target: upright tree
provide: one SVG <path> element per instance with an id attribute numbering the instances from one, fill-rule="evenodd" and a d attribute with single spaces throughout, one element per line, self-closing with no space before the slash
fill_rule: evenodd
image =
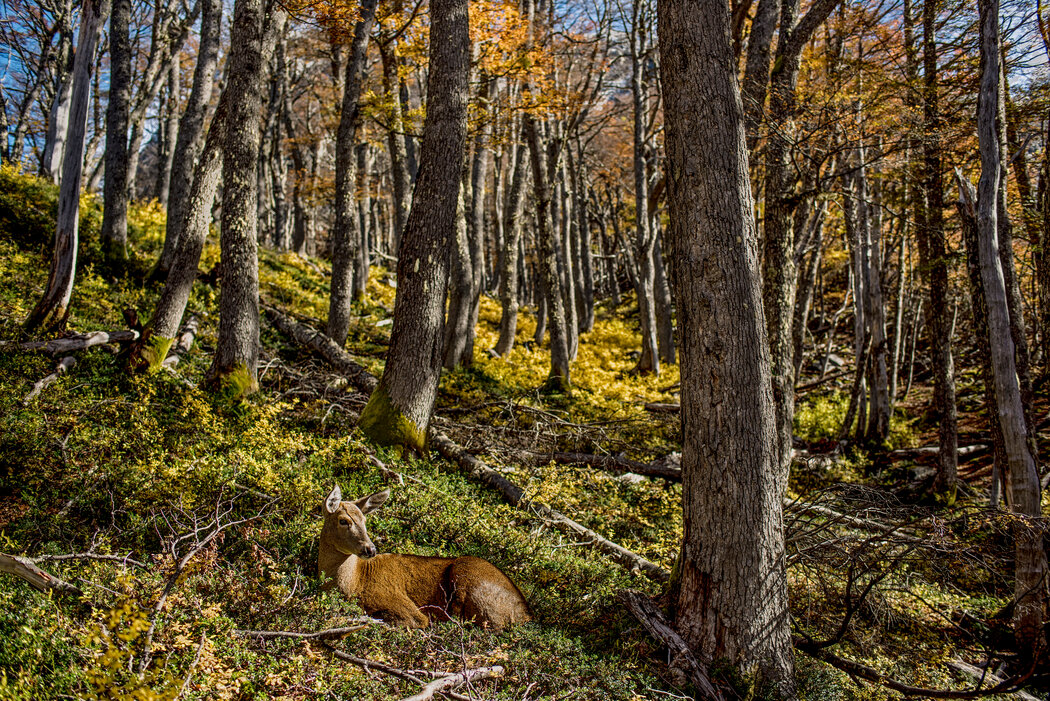
<path id="1" fill-rule="evenodd" d="M 44 295 L 31 312 L 23 326 L 27 331 L 42 327 L 48 330 L 65 325 L 74 281 L 78 246 L 79 202 L 87 115 L 92 73 L 95 63 L 95 50 L 102 21 L 103 3 L 95 0 L 84 0 L 81 9 L 81 22 L 73 68 L 73 88 L 71 100 L 69 127 L 64 150 L 54 248 L 47 286 Z"/>
<path id="2" fill-rule="evenodd" d="M 466 138 L 467 96 L 470 44 L 467 0 L 430 0 L 430 52 L 427 82 L 427 104 L 419 169 L 411 208 L 402 237 L 397 266 L 398 283 L 390 345 L 383 374 L 361 415 L 360 428 L 377 443 L 423 449 L 441 372 L 444 308 L 449 276 L 450 248 L 454 240 L 460 179 Z"/>
<path id="3" fill-rule="evenodd" d="M 782 506 L 787 474 L 780 462 L 763 307 L 742 103 L 737 82 L 728 5 L 720 0 L 659 0 L 658 28 L 665 101 L 668 198 L 680 331 L 684 535 L 671 590 L 675 627 L 703 661 L 722 660 L 741 672 L 754 669 L 770 695 L 781 699 L 794 697 L 793 667 L 787 598 Z"/>
<path id="4" fill-rule="evenodd" d="M 108 257 L 120 259 L 126 257 L 127 233 L 127 211 L 129 195 L 128 170 L 128 128 L 132 83 L 132 43 L 130 35 L 132 8 L 131 0 L 113 0 L 110 22 L 110 87 L 106 113 L 106 139 L 104 205 L 101 236 Z"/>

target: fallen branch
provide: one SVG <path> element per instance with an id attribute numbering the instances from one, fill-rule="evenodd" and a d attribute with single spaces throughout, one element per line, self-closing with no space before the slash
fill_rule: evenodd
<path id="1" fill-rule="evenodd" d="M 163 361 L 161 367 L 171 370 L 177 366 L 183 356 L 189 352 L 194 341 L 199 328 L 199 318 L 195 315 L 190 315 L 186 322 L 182 327 L 176 340 L 168 355 Z"/>
<path id="2" fill-rule="evenodd" d="M 9 341 L 0 344 L 0 349 L 6 350 L 12 348 L 24 351 L 42 351 L 54 355 L 83 350 L 99 345 L 110 343 L 127 343 L 137 340 L 140 335 L 137 330 L 106 332 L 98 331 L 70 336 L 46 341 L 37 341 L 18 343 Z"/>
<path id="3" fill-rule="evenodd" d="M 312 350 L 322 357 L 334 368 L 345 375 L 353 386 L 363 393 L 370 394 L 379 381 L 329 337 L 321 332 L 298 322 L 289 316 L 270 306 L 265 306 L 264 309 L 274 328 L 293 339 L 297 343 Z"/>
<path id="4" fill-rule="evenodd" d="M 273 631 L 233 630 L 234 635 L 261 640 L 278 639 L 319 640 L 333 640 L 340 639 L 351 633 L 362 629 L 373 623 L 383 623 L 378 619 L 367 617 L 359 617 L 351 620 L 354 625 L 328 629 L 312 633 L 307 633 L 288 631 Z"/>
<path id="5" fill-rule="evenodd" d="M 44 571 L 36 565 L 28 558 L 0 553 L 0 571 L 12 574 L 24 580 L 41 592 L 51 591 L 83 597 L 83 592 L 76 586 Z"/>
<path id="6" fill-rule="evenodd" d="M 591 541 L 594 546 L 628 569 L 641 571 L 655 581 L 663 583 L 669 581 L 669 572 L 652 562 L 609 540 L 544 504 L 527 500 L 523 489 L 498 472 L 464 450 L 444 434 L 433 433 L 429 442 L 444 457 L 458 466 L 474 479 L 496 489 L 511 505 L 531 511 L 563 530 L 571 531 Z"/>
<path id="7" fill-rule="evenodd" d="M 434 694 L 475 680 L 499 675 L 503 673 L 504 667 L 498 666 L 469 669 L 457 674 L 452 674 L 435 680 L 425 685 L 419 693 L 403 699 L 401 701 L 424 701 L 433 698 Z"/>
<path id="8" fill-rule="evenodd" d="M 702 698 L 719 701 L 724 698 L 721 693 L 712 683 L 706 666 L 696 658 L 688 645 L 670 625 L 660 611 L 652 602 L 649 597 L 635 590 L 624 590 L 617 593 L 617 598 L 626 605 L 635 619 L 639 621 L 652 637 L 665 646 L 670 653 L 669 667 L 683 673 L 700 694 Z"/>
<path id="9" fill-rule="evenodd" d="M 653 413 L 678 413 L 680 410 L 680 405 L 673 403 L 665 403 L 654 402 L 650 403 L 646 403 L 644 407 L 646 411 Z"/>
<path id="10" fill-rule="evenodd" d="M 543 462 L 552 461 L 559 464 L 578 465 L 585 465 L 598 468 L 618 475 L 629 473 L 652 477 L 656 477 L 677 482 L 681 481 L 680 455 L 674 454 L 646 463 L 629 459 L 621 455 L 600 455 L 558 452 L 554 453 L 539 453 L 533 452 L 535 462 Z"/>
<path id="11" fill-rule="evenodd" d="M 985 681 L 995 684 L 1003 684 L 1003 679 L 985 669 L 967 663 L 961 660 L 957 659 L 947 663 L 950 668 L 977 681 L 978 685 Z M 1014 696 L 1022 701 L 1041 701 L 1037 697 L 1024 691 L 1019 690 L 1012 693 Z"/>
<path id="12" fill-rule="evenodd" d="M 887 454 L 894 458 L 906 459 L 924 456 L 936 456 L 940 451 L 939 446 L 925 446 L 917 448 L 901 449 L 891 451 Z M 991 448 L 990 444 L 977 444 L 973 445 L 960 447 L 957 450 L 958 457 L 962 457 L 977 453 Z"/>
<path id="13" fill-rule="evenodd" d="M 802 652 L 827 663 L 845 672 L 856 680 L 858 678 L 877 683 L 908 696 L 919 696 L 942 699 L 972 699 L 1016 692 L 1034 671 L 1035 667 L 1023 676 L 1015 676 L 1000 681 L 994 686 L 983 689 L 978 687 L 968 690 L 933 689 L 908 685 L 885 675 L 873 668 L 837 655 L 801 639 L 795 639 L 795 647 Z"/>
<path id="14" fill-rule="evenodd" d="M 901 526 L 888 524 L 841 513 L 824 506 L 800 501 L 783 500 L 785 511 L 798 511 L 806 513 L 812 513 L 826 518 L 833 522 L 853 527 L 861 531 L 876 532 L 892 536 L 906 542 L 921 543 L 925 540 L 901 532 Z"/>
<path id="15" fill-rule="evenodd" d="M 848 375 L 849 371 L 836 371 L 838 372 L 831 373 L 812 381 L 796 386 L 795 391 L 796 395 L 810 391 L 826 383 L 831 380 L 839 378 Z"/>
<path id="16" fill-rule="evenodd" d="M 23 406 L 27 405 L 40 394 L 42 390 L 46 388 L 61 376 L 73 368 L 76 363 L 76 359 L 72 356 L 65 356 L 58 364 L 54 372 L 41 379 L 34 384 L 31 390 L 23 400 Z"/>
<path id="17" fill-rule="evenodd" d="M 414 683 L 420 686 L 424 686 L 428 683 L 410 672 L 376 661 L 351 655 L 334 647 L 329 643 L 323 642 L 324 647 L 328 650 L 338 659 L 352 663 L 363 668 L 366 672 L 373 669 Z M 474 701 L 469 697 L 449 691 L 441 691 L 442 694 L 458 701 Z"/>
<path id="18" fill-rule="evenodd" d="M 118 562 L 124 565 L 130 564 L 142 568 L 147 568 L 146 564 L 128 556 L 100 554 L 89 552 L 78 553 L 55 555 L 45 555 L 36 557 L 31 559 L 34 563 L 76 560 L 111 561 Z"/>

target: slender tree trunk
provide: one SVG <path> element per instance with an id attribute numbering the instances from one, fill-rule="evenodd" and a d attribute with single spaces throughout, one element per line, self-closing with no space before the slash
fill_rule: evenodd
<path id="1" fill-rule="evenodd" d="M 464 209 L 464 192 L 470 188 L 468 173 L 464 173 L 461 181 L 457 207 L 454 244 L 452 248 L 451 267 L 448 293 L 448 311 L 446 316 L 444 332 L 443 366 L 448 369 L 470 364 L 472 360 L 465 357 L 465 348 L 468 331 L 472 273 L 472 264 L 467 220 Z"/>
<path id="2" fill-rule="evenodd" d="M 781 0 L 759 0 L 749 35 L 742 94 L 747 134 L 748 153 L 753 159 L 756 155 L 755 150 L 760 134 L 770 74 L 770 62 L 772 41 L 781 9 Z"/>
<path id="3" fill-rule="evenodd" d="M 101 233 L 104 249 L 108 258 L 119 262 L 127 257 L 127 211 L 129 195 L 128 168 L 128 124 L 130 110 L 133 48 L 130 36 L 131 0 L 113 0 L 112 12 L 110 20 L 110 86 L 106 117 L 105 179 L 103 219 Z"/>
<path id="4" fill-rule="evenodd" d="M 743 114 L 729 29 L 729 6 L 719 0 L 658 0 L 661 73 L 664 87 L 668 193 L 681 341 L 684 537 L 671 586 L 675 627 L 703 662 L 723 660 L 742 673 L 757 671 L 760 694 L 789 700 L 795 693 L 786 582 L 782 506 L 788 476 L 782 462 L 765 325 Z"/>
<path id="5" fill-rule="evenodd" d="M 411 194 L 411 179 L 407 162 L 407 152 L 401 103 L 399 96 L 398 62 L 396 58 L 396 38 L 379 44 L 383 73 L 383 85 L 392 107 L 390 128 L 387 135 L 391 162 L 391 175 L 393 183 L 394 236 L 393 249 L 395 255 L 409 210 Z"/>
<path id="6" fill-rule="evenodd" d="M 93 0 L 84 0 L 81 9 L 81 22 L 73 68 L 73 90 L 70 108 L 70 127 L 66 142 L 60 188 L 54 250 L 45 293 L 30 314 L 23 326 L 26 331 L 42 328 L 48 330 L 64 327 L 74 280 L 78 245 L 79 199 L 91 75 L 95 62 L 95 50 L 103 17 L 101 4 Z"/>
<path id="7" fill-rule="evenodd" d="M 654 279 L 655 311 L 657 326 L 657 343 L 660 361 L 669 364 L 674 364 L 676 360 L 676 349 L 674 331 L 671 288 L 664 262 L 664 257 L 660 235 L 658 230 L 655 234 L 655 242 L 653 255 L 655 271 Z M 659 227 L 654 221 L 654 229 Z"/>
<path id="8" fill-rule="evenodd" d="M 934 419 L 939 427 L 938 471 L 934 486 L 934 490 L 954 493 L 957 477 L 957 416 L 954 372 L 950 328 L 948 267 L 943 214 L 944 207 L 941 150 L 941 119 L 939 111 L 937 49 L 935 30 L 937 20 L 936 3 L 926 2 L 923 7 L 924 110 L 923 115 L 923 188 L 925 196 L 925 207 L 919 220 L 924 224 L 918 233 L 919 266 L 929 292 L 926 319 L 926 328 L 930 347 L 934 378 Z"/>
<path id="9" fill-rule="evenodd" d="M 361 8 L 361 18 L 356 25 L 350 59 L 346 68 L 346 80 L 343 90 L 342 108 L 336 142 L 335 193 L 335 222 L 332 232 L 332 275 L 327 334 L 341 347 L 348 336 L 353 290 L 354 263 L 357 254 L 354 243 L 361 239 L 355 204 L 354 144 L 360 119 L 359 100 L 368 43 L 377 0 L 363 0 Z"/>
<path id="10" fill-rule="evenodd" d="M 267 18 L 261 0 L 236 0 L 231 31 L 233 37 L 227 91 L 228 111 L 222 169 L 223 191 L 220 240 L 222 273 L 219 307 L 220 314 L 217 345 L 209 376 L 220 392 L 230 399 L 237 399 L 258 390 L 257 365 L 259 346 L 258 270 L 257 247 L 257 175 L 260 141 L 260 115 L 262 111 L 262 75 L 268 60 L 264 35 L 268 23 L 276 24 L 283 20 L 283 10 L 275 7 Z"/>
<path id="11" fill-rule="evenodd" d="M 449 250 L 456 224 L 458 194 L 465 146 L 470 48 L 467 0 L 431 0 L 430 56 L 427 86 L 428 101 L 418 177 L 398 259 L 398 282 L 391 339 L 384 372 L 361 415 L 360 426 L 366 435 L 380 444 L 400 445 L 422 452 L 441 373 L 443 312 L 449 272 Z"/>
<path id="12" fill-rule="evenodd" d="M 170 268 L 178 241 L 177 237 L 184 217 L 194 176 L 194 170 L 202 148 L 204 123 L 213 90 L 215 72 L 218 64 L 222 10 L 222 0 L 202 0 L 201 21 L 201 34 L 191 90 L 183 115 L 179 123 L 173 156 L 172 169 L 169 181 L 169 198 L 164 247 L 153 275 L 164 276 Z"/>
<path id="13" fill-rule="evenodd" d="M 525 181 L 527 176 L 526 147 L 518 143 L 513 164 L 513 174 L 507 200 L 505 220 L 505 235 L 503 252 L 500 261 L 501 267 L 500 286 L 501 315 L 498 340 L 494 351 L 502 356 L 510 352 L 514 345 L 517 326 L 519 278 L 518 274 L 519 254 L 522 226 L 522 213 L 525 191 Z"/>
<path id="14" fill-rule="evenodd" d="M 1024 664 L 1041 660 L 1048 650 L 1044 624 L 1047 600 L 1048 570 L 1041 529 L 1032 520 L 1042 517 L 1038 468 L 1031 449 L 1018 377 L 1008 303 L 1008 293 L 1004 279 L 998 241 L 998 202 L 1001 162 L 1000 143 L 996 128 L 1000 86 L 999 5 L 998 0 L 980 0 L 981 32 L 981 81 L 978 109 L 978 132 L 981 161 L 981 175 L 978 187 L 978 231 L 981 274 L 988 314 L 989 345 L 998 413 L 1008 460 L 1007 484 L 1012 495 L 1012 507 L 1018 518 L 1014 525 L 1015 552 L 1014 629 L 1016 645 Z"/>
<path id="15" fill-rule="evenodd" d="M 357 206 L 358 210 L 358 225 L 356 234 L 353 283 L 353 294 L 355 299 L 363 300 L 367 293 L 367 286 L 370 268 L 370 242 L 375 234 L 375 229 L 371 225 L 369 220 L 372 212 L 372 201 L 369 178 L 373 158 L 371 146 L 366 142 L 356 145 L 357 159 L 356 177 L 358 196 Z"/>
<path id="16" fill-rule="evenodd" d="M 164 136 L 159 155 L 157 186 L 157 198 L 160 203 L 167 208 L 169 201 L 171 173 L 173 169 L 175 152 L 174 147 L 178 138 L 179 114 L 180 77 L 181 65 L 176 55 L 169 68 L 166 89 Z"/>
<path id="17" fill-rule="evenodd" d="M 55 94 L 49 116 L 43 158 L 42 174 L 50 178 L 51 182 L 58 184 L 63 166 L 65 146 L 69 128 L 70 106 L 72 96 L 74 55 L 73 46 L 73 30 L 71 24 L 73 5 L 71 0 L 64 0 L 60 16 L 56 21 L 60 38 L 56 56 L 56 71 Z M 41 54 L 47 54 L 42 46 Z"/>

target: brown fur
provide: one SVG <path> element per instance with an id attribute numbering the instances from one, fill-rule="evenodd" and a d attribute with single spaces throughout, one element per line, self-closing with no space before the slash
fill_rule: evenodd
<path id="1" fill-rule="evenodd" d="M 366 612 L 393 623 L 410 627 L 427 627 L 432 619 L 447 620 L 451 617 L 474 621 L 483 627 L 500 629 L 508 625 L 527 622 L 531 617 L 526 601 L 516 586 L 501 570 L 484 559 L 467 556 L 454 558 L 430 557 L 399 554 L 385 554 L 363 557 L 376 551 L 367 534 L 365 515 L 381 506 L 389 496 L 388 490 L 351 502 L 342 500 L 338 485 L 326 500 L 324 506 L 325 522 L 322 530 L 318 561 L 319 571 L 330 578 L 325 587 L 336 587 L 349 597 L 358 597 Z"/>

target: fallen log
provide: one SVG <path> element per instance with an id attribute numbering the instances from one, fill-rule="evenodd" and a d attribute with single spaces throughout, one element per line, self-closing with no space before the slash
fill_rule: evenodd
<path id="1" fill-rule="evenodd" d="M 50 591 L 82 597 L 84 593 L 76 586 L 44 571 L 35 564 L 28 558 L 0 553 L 0 571 L 12 574 L 24 580 L 38 590 L 43 592 Z"/>
<path id="2" fill-rule="evenodd" d="M 0 343 L 0 349 L 6 350 L 11 349 L 26 351 L 42 351 L 54 355 L 74 352 L 109 343 L 127 343 L 137 340 L 140 335 L 138 331 L 128 330 L 108 332 L 97 331 L 44 341 L 35 341 L 19 343 L 11 341 Z"/>
<path id="3" fill-rule="evenodd" d="M 939 446 L 925 446 L 917 448 L 901 449 L 891 451 L 887 454 L 892 458 L 901 459 L 915 458 L 923 456 L 936 456 L 940 451 Z M 991 448 L 990 444 L 977 444 L 973 445 L 960 447 L 957 450 L 958 457 L 962 457 L 972 455 Z"/>
<path id="4" fill-rule="evenodd" d="M 73 368 L 76 363 L 76 359 L 72 356 L 65 356 L 58 364 L 54 372 L 36 382 L 23 400 L 23 406 L 27 405 L 41 393 L 43 389 L 50 385 L 62 375 L 66 373 Z"/>
<path id="5" fill-rule="evenodd" d="M 472 478 L 499 491 L 511 505 L 528 510 L 540 516 L 562 530 L 569 531 L 588 539 L 595 548 L 609 556 L 615 561 L 630 570 L 638 570 L 657 582 L 664 583 L 669 581 L 669 572 L 658 565 L 609 540 L 544 504 L 527 500 L 523 489 L 498 472 L 464 450 L 444 434 L 435 433 L 430 436 L 429 444 L 448 460 L 458 466 Z"/>
<path id="6" fill-rule="evenodd" d="M 670 403 L 651 402 L 653 403 L 646 403 L 644 409 L 652 413 L 678 413 L 680 410 L 680 404 Z"/>
<path id="7" fill-rule="evenodd" d="M 329 337 L 321 332 L 297 321 L 273 307 L 265 305 L 264 310 L 274 328 L 293 339 L 297 343 L 312 350 L 322 357 L 335 369 L 344 374 L 354 387 L 365 394 L 370 394 L 379 381 Z"/>
<path id="8" fill-rule="evenodd" d="M 996 675 L 984 669 L 967 663 L 959 659 L 955 659 L 947 663 L 950 668 L 960 673 L 973 679 L 979 683 L 985 681 L 994 685 L 999 685 L 1003 684 L 1003 679 Z M 1022 701 L 1041 701 L 1036 696 L 1020 690 L 1011 692 L 1013 696 Z"/>
<path id="9" fill-rule="evenodd" d="M 356 657 L 336 648 L 326 641 L 321 643 L 335 658 L 360 666 L 367 672 L 374 670 L 412 682 L 423 687 L 426 683 L 415 673 L 404 670 L 370 659 Z M 458 701 L 473 701 L 470 697 L 465 696 L 446 690 L 442 694 Z"/>
<path id="10" fill-rule="evenodd" d="M 700 694 L 700 698 L 716 701 L 722 701 L 724 697 L 711 681 L 706 666 L 695 657 L 688 645 L 671 626 L 661 612 L 653 603 L 649 597 L 635 590 L 622 590 L 617 595 L 617 599 L 627 607 L 633 616 L 649 633 L 655 639 L 667 648 L 670 654 L 669 666 L 684 675 Z"/>

